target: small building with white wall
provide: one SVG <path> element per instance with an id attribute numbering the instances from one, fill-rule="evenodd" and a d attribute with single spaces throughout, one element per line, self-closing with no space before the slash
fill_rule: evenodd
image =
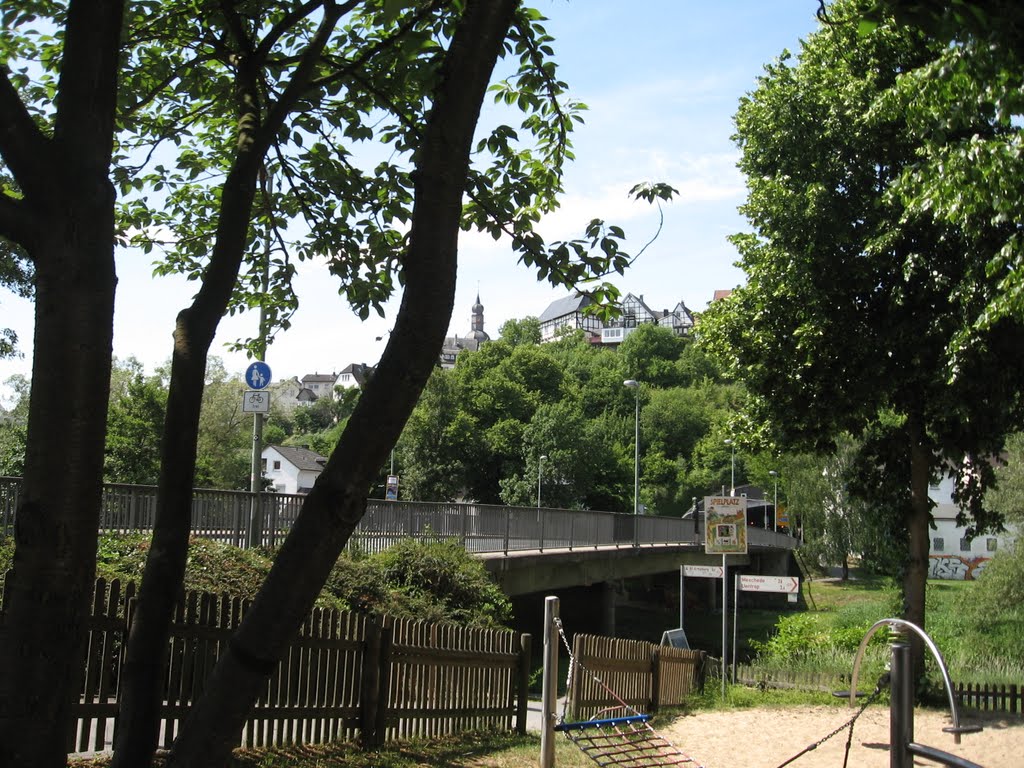
<path id="1" fill-rule="evenodd" d="M 310 490 L 326 464 L 327 458 L 308 448 L 295 446 L 267 445 L 261 453 L 262 475 L 272 483 L 275 492 L 289 494 L 305 494 Z"/>

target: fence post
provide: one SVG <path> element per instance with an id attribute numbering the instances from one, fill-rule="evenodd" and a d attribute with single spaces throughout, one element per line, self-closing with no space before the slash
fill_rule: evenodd
<path id="1" fill-rule="evenodd" d="M 549 596 L 545 598 L 544 633 L 544 665 L 542 699 L 542 728 L 541 741 L 540 768 L 554 768 L 555 763 L 554 746 L 554 730 L 556 711 L 558 668 L 559 634 L 556 625 L 559 615 L 559 597 Z"/>
<path id="2" fill-rule="evenodd" d="M 375 746 L 382 746 L 386 741 L 387 718 L 388 714 L 391 664 L 392 652 L 394 641 L 394 625 L 385 618 L 381 632 L 380 643 L 376 721 L 374 724 Z"/>
<path id="3" fill-rule="evenodd" d="M 380 687 L 379 683 L 381 640 L 382 629 L 380 616 L 374 615 L 366 622 L 362 669 L 363 673 L 360 694 L 360 720 L 361 742 L 364 749 L 369 749 L 376 745 L 377 734 L 375 730 L 379 705 Z"/>
<path id="4" fill-rule="evenodd" d="M 650 713 L 654 714 L 658 711 L 661 701 L 660 689 L 661 675 L 661 656 L 659 646 L 653 646 L 651 652 L 650 660 L 651 666 L 651 694 Z"/>
<path id="5" fill-rule="evenodd" d="M 532 636 L 528 633 L 524 633 L 520 636 L 519 669 L 516 720 L 516 731 L 518 735 L 525 736 L 527 731 L 528 705 Z"/>

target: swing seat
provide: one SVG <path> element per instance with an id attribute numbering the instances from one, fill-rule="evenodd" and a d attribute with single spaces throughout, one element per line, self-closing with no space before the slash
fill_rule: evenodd
<path id="1" fill-rule="evenodd" d="M 554 726 L 554 731 L 564 732 L 594 728 L 600 729 L 606 727 L 613 727 L 624 724 L 639 723 L 646 723 L 651 719 L 651 715 L 645 714 L 635 715 L 613 718 L 571 722 L 565 722 L 559 723 Z"/>

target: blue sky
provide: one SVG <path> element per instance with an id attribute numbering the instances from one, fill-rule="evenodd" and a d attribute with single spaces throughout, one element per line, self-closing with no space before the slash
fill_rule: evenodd
<path id="1" fill-rule="evenodd" d="M 649 206 L 628 200 L 628 189 L 642 181 L 665 181 L 680 190 L 679 198 L 664 206 L 665 224 L 659 238 L 617 284 L 623 292 L 642 294 L 653 309 L 669 308 L 682 299 L 692 310 L 703 310 L 716 289 L 735 287 L 743 278 L 727 236 L 745 228 L 737 209 L 744 197 L 743 179 L 734 166 L 739 155 L 730 138 L 738 99 L 753 88 L 763 66 L 816 28 L 816 0 L 635 0 L 629 4 L 610 0 L 536 0 L 534 5 L 548 16 L 562 78 L 570 85 L 572 96 L 590 107 L 573 139 L 577 159 L 567 175 L 561 209 L 543 222 L 540 230 L 549 240 L 576 237 L 595 216 L 624 227 L 628 238 L 626 249 L 633 254 L 657 230 L 657 212 Z M 351 362 L 376 363 L 392 317 L 357 320 L 322 270 L 310 264 L 299 271 L 300 309 L 291 328 L 274 343 L 267 357 L 275 379 L 315 372 L 338 371 Z M 465 232 L 461 237 L 459 282 L 450 332 L 464 334 L 470 330 L 470 310 L 478 291 L 485 310 L 485 328 L 494 338 L 504 320 L 540 314 L 548 304 L 566 293 L 539 281 L 515 260 L 507 243 Z M 119 358 L 137 356 L 150 370 L 169 358 L 174 317 L 189 302 L 195 286 L 180 279 L 151 277 L 151 258 L 136 252 L 118 253 L 119 284 L 116 305 L 114 351 Z M 25 358 L 0 362 L 0 383 L 15 373 L 30 375 L 32 324 L 31 305 L 10 295 L 0 295 L 1 325 L 16 328 Z M 241 372 L 248 363 L 242 354 L 228 353 L 224 344 L 255 332 L 255 313 L 224 320 L 210 353 L 223 357 L 229 370 Z M 389 313 L 397 310 L 397 299 L 389 305 Z"/>

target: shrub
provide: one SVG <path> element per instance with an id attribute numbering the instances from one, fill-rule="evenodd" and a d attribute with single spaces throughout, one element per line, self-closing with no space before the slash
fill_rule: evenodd
<path id="1" fill-rule="evenodd" d="M 469 555 L 458 542 L 433 540 L 417 541 L 408 539 L 387 550 L 371 557 L 368 562 L 380 565 L 386 583 L 396 592 L 390 608 L 402 615 L 411 607 L 421 609 L 425 602 L 445 609 L 443 619 L 478 626 L 501 626 L 507 624 L 511 616 L 511 603 L 490 577 L 482 563 Z M 413 613 L 414 617 L 423 617 L 418 613 Z"/>

